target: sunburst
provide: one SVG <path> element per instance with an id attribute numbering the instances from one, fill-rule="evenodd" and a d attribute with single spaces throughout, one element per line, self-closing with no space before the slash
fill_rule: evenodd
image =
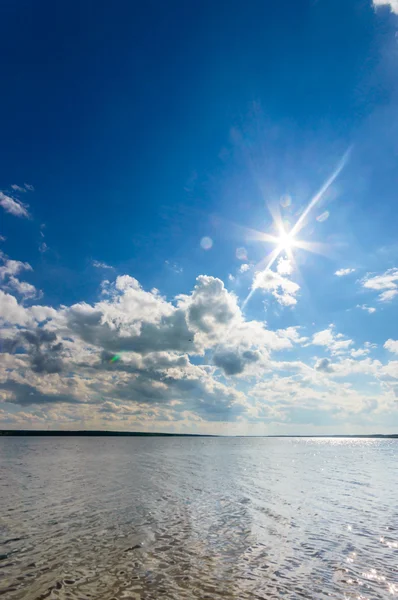
<path id="1" fill-rule="evenodd" d="M 278 233 L 274 235 L 263 232 L 254 231 L 252 237 L 272 244 L 276 246 L 257 266 L 258 270 L 266 271 L 270 269 L 280 255 L 284 253 L 291 261 L 294 257 L 293 249 L 298 248 L 312 252 L 323 254 L 327 253 L 327 247 L 325 244 L 306 241 L 297 239 L 297 235 L 303 228 L 306 224 L 310 213 L 320 201 L 326 192 L 336 179 L 346 164 L 352 148 L 349 148 L 342 157 L 337 166 L 333 172 L 310 201 L 299 217 L 295 224 L 290 230 L 286 230 L 285 225 L 283 222 L 279 207 L 269 207 L 270 212 L 273 219 L 273 229 Z M 242 306 L 243 310 L 255 292 L 255 288 L 253 288 L 244 301 Z"/>

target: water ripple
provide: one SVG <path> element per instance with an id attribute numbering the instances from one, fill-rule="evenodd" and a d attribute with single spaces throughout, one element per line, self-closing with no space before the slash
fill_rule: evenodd
<path id="1" fill-rule="evenodd" d="M 393 440 L 313 440 L 162 438 L 0 438 L 0 596 L 12 600 L 68 599 L 73 600 L 226 599 L 324 599 L 329 598 L 378 600 L 398 594 L 397 581 L 398 517 L 396 467 L 398 442 Z"/>

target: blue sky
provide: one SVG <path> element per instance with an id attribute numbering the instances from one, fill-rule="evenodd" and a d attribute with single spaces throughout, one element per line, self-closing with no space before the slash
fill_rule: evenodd
<path id="1" fill-rule="evenodd" d="M 3 153 L 0 169 L 0 350 L 0 424 L 8 428 L 92 428 L 240 434 L 395 432 L 398 425 L 398 225 L 397 194 L 398 6 L 395 0 L 315 0 L 274 3 L 254 0 L 250 2 L 202 2 L 200 8 L 183 2 L 113 3 L 2 3 L 0 14 L 3 23 L 0 109 Z"/>

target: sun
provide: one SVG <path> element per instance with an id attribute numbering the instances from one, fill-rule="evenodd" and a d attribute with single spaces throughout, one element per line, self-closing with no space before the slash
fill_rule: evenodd
<path id="1" fill-rule="evenodd" d="M 295 244 L 295 241 L 293 237 L 290 233 L 283 231 L 282 230 L 277 240 L 277 245 L 279 250 L 282 251 L 290 251 Z"/>

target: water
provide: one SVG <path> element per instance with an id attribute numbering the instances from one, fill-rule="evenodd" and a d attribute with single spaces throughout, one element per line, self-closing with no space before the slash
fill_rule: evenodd
<path id="1" fill-rule="evenodd" d="M 0 438 L 0 595 L 8 599 L 87 599 L 104 600 L 221 598 L 254 599 L 377 599 L 398 596 L 398 440 L 213 438 L 24 438 Z"/>

